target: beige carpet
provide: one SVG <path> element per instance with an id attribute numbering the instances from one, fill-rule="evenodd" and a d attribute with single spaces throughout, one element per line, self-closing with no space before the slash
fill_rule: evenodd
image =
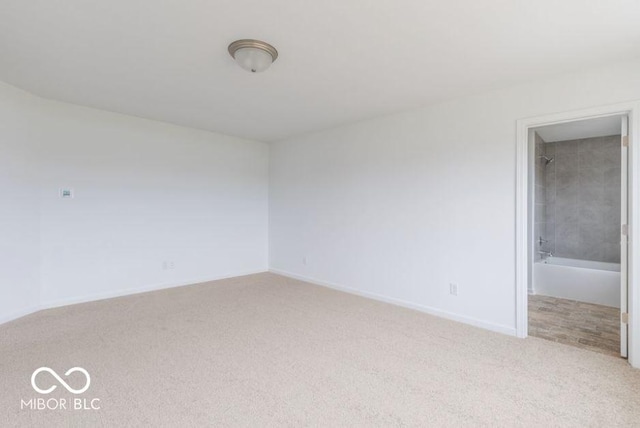
<path id="1" fill-rule="evenodd" d="M 270 274 L 256 275 L 49 310 L 0 326 L 0 426 L 388 426 L 637 426 L 640 422 L 640 370 L 631 369 L 624 360 L 536 338 L 521 340 L 405 309 Z M 92 375 L 89 391 L 74 397 L 48 373 L 40 373 L 37 383 L 43 389 L 56 384 L 58 389 L 43 397 L 100 399 L 100 410 L 20 410 L 20 400 L 40 396 L 30 386 L 31 373 L 40 366 L 49 366 L 76 389 L 84 385 L 80 372 L 64 377 L 65 370 L 80 365 Z"/>

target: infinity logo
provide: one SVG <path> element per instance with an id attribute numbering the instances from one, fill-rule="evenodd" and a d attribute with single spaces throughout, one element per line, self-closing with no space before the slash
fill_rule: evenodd
<path id="1" fill-rule="evenodd" d="M 68 370 L 64 375 L 68 377 L 72 373 L 76 372 L 80 372 L 84 374 L 86 378 L 86 383 L 83 388 L 78 390 L 74 389 L 67 384 L 55 371 L 50 368 L 46 367 L 41 367 L 34 371 L 31 377 L 31 383 L 34 390 L 41 394 L 46 394 L 50 393 L 58 387 L 54 385 L 47 389 L 42 389 L 37 386 L 35 381 L 38 374 L 42 372 L 47 372 L 51 374 L 60 384 L 70 392 L 74 394 L 80 394 L 84 392 L 89 388 L 90 384 L 90 376 L 88 372 L 84 369 L 80 367 L 75 367 Z"/>

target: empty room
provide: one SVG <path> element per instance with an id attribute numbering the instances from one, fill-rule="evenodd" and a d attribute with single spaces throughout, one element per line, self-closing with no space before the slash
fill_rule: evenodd
<path id="1" fill-rule="evenodd" d="M 493 426 L 640 426 L 640 14 L 640 2 L 628 0 L 450 1 L 329 0 L 320 2 L 187 0 L 0 0 L 0 427 L 30 427 Z"/>

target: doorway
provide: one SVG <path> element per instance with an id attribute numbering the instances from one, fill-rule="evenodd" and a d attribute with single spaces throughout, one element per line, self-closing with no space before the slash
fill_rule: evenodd
<path id="1" fill-rule="evenodd" d="M 629 232 L 631 201 L 629 197 L 630 178 L 629 153 L 630 110 L 598 114 L 568 115 L 519 121 L 518 246 L 518 334 L 521 338 L 529 335 L 607 354 L 627 357 L 633 331 L 629 329 L 630 297 L 632 289 L 629 279 L 632 268 L 629 257 Z"/>
<path id="2" fill-rule="evenodd" d="M 531 244 L 532 276 L 528 286 L 529 335 L 607 354 L 627 356 L 626 335 L 621 331 L 620 316 L 622 310 L 626 311 L 626 274 L 626 242 L 622 233 L 622 225 L 626 223 L 626 200 L 627 167 L 623 162 L 627 132 L 627 117 L 618 115 L 531 128 L 533 135 L 532 183 L 531 188 L 533 236 Z"/>

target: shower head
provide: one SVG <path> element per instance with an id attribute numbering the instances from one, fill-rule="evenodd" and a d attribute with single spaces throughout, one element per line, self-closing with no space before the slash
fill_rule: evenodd
<path id="1" fill-rule="evenodd" d="M 546 156 L 542 155 L 539 157 L 545 161 L 545 166 L 548 165 L 554 161 L 554 158 L 552 157 L 550 158 Z"/>

